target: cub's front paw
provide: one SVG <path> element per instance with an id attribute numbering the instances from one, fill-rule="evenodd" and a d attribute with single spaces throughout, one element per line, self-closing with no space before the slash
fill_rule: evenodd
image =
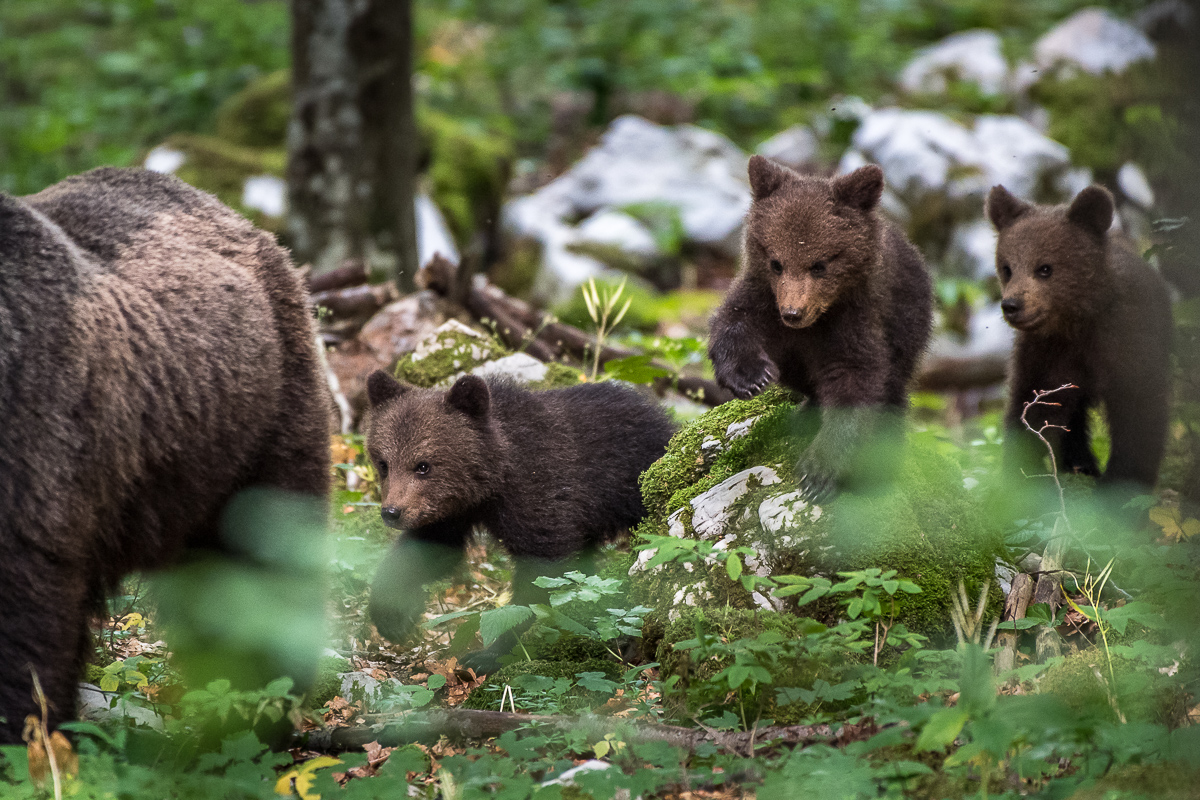
<path id="1" fill-rule="evenodd" d="M 774 363 L 763 354 L 733 360 L 729 363 L 722 364 L 715 371 L 717 382 L 740 399 L 748 399 L 760 393 L 771 383 L 778 379 L 778 371 Z"/>
<path id="2" fill-rule="evenodd" d="M 373 597 L 369 607 L 369 616 L 381 635 L 390 642 L 400 643 L 407 641 L 414 633 L 423 619 L 424 607 L 424 596 L 421 603 L 376 601 Z"/>
<path id="3" fill-rule="evenodd" d="M 462 667 L 472 669 L 477 676 L 489 675 L 497 671 L 500 667 L 499 656 L 488 648 L 474 651 L 465 654 L 459 659 L 459 663 Z"/>
<path id="4" fill-rule="evenodd" d="M 819 504 L 831 499 L 837 494 L 838 484 L 836 473 L 814 458 L 805 456 L 796 466 L 795 473 L 796 482 L 802 498 L 808 502 L 815 504 Z"/>

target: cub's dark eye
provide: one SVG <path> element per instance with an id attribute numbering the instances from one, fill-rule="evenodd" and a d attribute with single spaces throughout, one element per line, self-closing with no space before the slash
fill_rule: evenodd
<path id="1" fill-rule="evenodd" d="M 771 271 L 777 275 L 782 274 L 783 268 L 782 263 L 777 260 L 772 259 L 769 264 Z"/>
<path id="2" fill-rule="evenodd" d="M 430 465 L 426 462 L 419 462 L 414 468 L 415 474 L 420 475 L 427 475 L 430 470 Z"/>
<path id="3" fill-rule="evenodd" d="M 826 261 L 816 261 L 810 269 L 810 273 L 815 276 L 820 276 L 825 274 L 827 266 Z"/>
<path id="4" fill-rule="evenodd" d="M 1002 264 L 999 269 L 999 273 L 1002 280 L 1005 281 L 1011 279 L 1012 271 L 1008 264 Z"/>
<path id="5" fill-rule="evenodd" d="M 380 479 L 386 479 L 388 472 L 388 466 L 386 461 L 379 460 L 378 463 L 378 471 Z"/>
<path id="6" fill-rule="evenodd" d="M 1047 264 L 1041 264 L 1035 270 L 1035 275 L 1040 278 L 1048 278 L 1052 275 L 1053 269 L 1051 265 Z"/>

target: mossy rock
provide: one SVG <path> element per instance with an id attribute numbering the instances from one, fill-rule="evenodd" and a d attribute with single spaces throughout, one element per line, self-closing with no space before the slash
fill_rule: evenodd
<path id="1" fill-rule="evenodd" d="M 622 673 L 621 666 L 611 661 L 592 659 L 581 661 L 559 661 L 537 660 L 516 662 L 502 668 L 488 678 L 485 684 L 473 690 L 461 707 L 488 710 L 498 710 L 505 686 L 519 683 L 522 676 L 530 676 L 575 682 L 579 673 L 588 672 L 601 672 L 608 680 L 619 681 Z M 556 713 L 573 713 L 585 710 L 604 703 L 611 695 L 585 689 L 578 685 L 574 685 L 559 697 Z"/>
<path id="2" fill-rule="evenodd" d="M 777 663 L 770 683 L 761 683 L 753 687 L 747 683 L 731 694 L 727 686 L 714 684 L 713 677 L 732 664 L 730 657 L 695 659 L 690 649 L 677 649 L 676 644 L 708 635 L 718 636 L 724 643 L 734 645 L 741 640 L 753 640 L 766 632 L 772 632 L 782 641 L 795 642 L 821 626 L 812 619 L 782 613 L 725 607 L 721 608 L 688 608 L 661 630 L 660 638 L 647 644 L 655 648 L 663 682 L 665 708 L 676 718 L 689 718 L 701 713 L 708 718 L 727 710 L 749 725 L 756 720 L 771 719 L 777 724 L 794 724 L 812 713 L 818 707 L 801 701 L 781 702 L 776 690 L 784 688 L 811 690 L 816 680 L 823 680 L 832 685 L 841 682 L 840 671 L 854 663 L 853 655 L 843 651 L 788 658 Z M 838 705 L 825 702 L 818 705 L 827 712 Z"/>
<path id="3" fill-rule="evenodd" d="M 290 71 L 285 69 L 264 75 L 251 81 L 240 91 L 222 103 L 217 112 L 216 133 L 219 138 L 227 142 L 244 147 L 278 149 L 285 147 L 291 108 L 291 84 Z"/>
<path id="4" fill-rule="evenodd" d="M 1151 761 L 1144 763 L 1134 763 L 1118 766 L 1094 784 L 1071 795 L 1073 800 L 1200 800 L 1200 770 L 1177 761 Z"/>
<path id="5" fill-rule="evenodd" d="M 419 387 L 448 387 L 460 376 L 469 372 L 478 372 L 490 363 L 512 358 L 515 354 L 490 335 L 465 325 L 452 319 L 441 326 L 419 344 L 417 348 L 397 363 L 394 373 L 398 379 Z M 562 363 L 537 363 L 530 357 L 524 357 L 524 364 L 536 367 L 542 377 L 525 381 L 528 389 L 535 390 L 572 386 L 580 383 L 582 372 Z"/>
<path id="6" fill-rule="evenodd" d="M 508 354 L 502 346 L 489 336 L 452 319 L 441 326 L 429 337 L 422 341 L 414 351 L 399 361 L 395 368 L 395 375 L 398 379 L 419 387 L 432 387 L 453 376 Z"/>
<path id="7" fill-rule="evenodd" d="M 321 708 L 329 701 L 340 694 L 342 685 L 342 674 L 352 669 L 350 662 L 346 659 L 339 656 L 323 656 L 318 663 L 316 677 L 312 686 L 306 694 L 307 705 L 311 708 Z"/>
<path id="8" fill-rule="evenodd" d="M 1117 655 L 1112 656 L 1110 677 L 1108 660 L 1103 651 L 1097 648 L 1090 648 L 1065 657 L 1051 666 L 1038 681 L 1038 692 L 1055 696 L 1073 711 L 1100 715 L 1112 721 L 1117 721 L 1117 712 L 1110 699 L 1110 688 L 1115 687 L 1117 706 L 1129 721 L 1151 722 L 1175 727 L 1183 722 L 1187 713 L 1187 694 L 1176 681 L 1145 664 Z"/>
<path id="9" fill-rule="evenodd" d="M 965 487 L 961 468 L 938 452 L 937 443 L 923 436 L 909 436 L 892 481 L 875 493 L 843 493 L 819 507 L 803 501 L 794 487 L 791 468 L 816 431 L 815 418 L 782 389 L 772 389 L 755 398 L 725 404 L 684 427 L 670 442 L 667 454 L 641 477 L 648 514 L 634 536 L 665 535 L 711 541 L 719 551 L 747 547 L 753 554 L 745 558 L 745 572 L 762 577 L 789 575 L 834 577 L 840 572 L 874 568 L 896 571 L 922 588 L 920 594 L 896 596 L 895 618 L 911 630 L 943 640 L 951 632 L 949 604 L 961 578 L 972 597 L 994 581 L 996 557 L 1003 552 L 1003 541 L 984 523 L 978 499 Z M 648 567 L 658 550 L 643 549 L 630 573 L 637 602 L 666 612 L 668 623 L 690 606 L 797 611 L 790 601 L 745 590 L 742 583 L 730 578 L 724 562 L 711 557 L 691 563 L 678 559 Z M 838 606 L 827 601 L 822 608 L 805 607 L 802 613 L 835 623 Z M 1000 592 L 991 593 L 994 607 L 1001 601 Z"/>

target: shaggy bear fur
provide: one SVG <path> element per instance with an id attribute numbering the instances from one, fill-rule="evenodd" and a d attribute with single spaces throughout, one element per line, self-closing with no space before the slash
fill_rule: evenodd
<path id="1" fill-rule="evenodd" d="M 514 556 L 513 603 L 545 602 L 545 592 L 532 584 L 537 575 L 563 573 L 573 558 L 635 525 L 645 514 L 638 482 L 639 475 L 663 454 L 675 428 L 661 408 L 632 389 L 610 382 L 533 393 L 505 380 L 463 376 L 448 391 L 415 389 L 378 370 L 368 380 L 370 415 L 367 447 L 382 482 L 382 516 L 388 525 L 405 530 L 377 572 L 372 585 L 369 614 L 383 636 L 402 641 L 418 623 L 426 605 L 421 585 L 449 575 L 461 561 L 465 544 L 475 525 L 483 527 Z M 481 673 L 490 671 L 515 642 L 510 636 L 463 660 Z"/>
<path id="2" fill-rule="evenodd" d="M 1049 399 L 1062 405 L 1031 407 L 1028 419 L 1035 429 L 1048 424 L 1058 427 L 1045 430 L 1061 470 L 1099 476 L 1088 430 L 1088 408 L 1104 405 L 1111 438 L 1111 451 L 1103 481 L 1136 483 L 1148 491 L 1154 485 L 1163 455 L 1168 424 L 1171 311 L 1167 287 L 1158 273 L 1141 259 L 1123 236 L 1109 232 L 1114 212 L 1112 196 L 1102 186 L 1087 187 L 1068 205 L 1044 206 L 1023 202 L 998 185 L 987 199 L 987 214 L 999 233 L 996 264 L 1003 289 L 1002 312 L 1017 332 L 1010 372 L 1010 396 L 1006 419 L 1006 465 L 1010 473 L 1040 472 L 1045 447 L 1022 425 L 1021 414 L 1036 390 L 1051 390 L 1070 383 L 1079 389 L 1059 392 Z"/>
<path id="3" fill-rule="evenodd" d="M 809 396 L 822 410 L 821 430 L 796 467 L 802 491 L 817 500 L 846 480 L 852 459 L 872 427 L 873 409 L 887 408 L 903 413 L 908 401 L 907 385 L 929 338 L 932 319 L 932 284 L 920 256 L 900 231 L 880 218 L 876 210 L 885 183 L 880 167 L 871 164 L 836 179 L 805 177 L 757 155 L 748 164 L 753 199 L 746 223 L 742 272 L 711 322 L 710 355 L 718 382 L 743 399 L 754 395 L 773 381 Z"/>
<path id="4" fill-rule="evenodd" d="M 329 465 L 327 396 L 304 292 L 286 253 L 273 240 L 211 197 L 171 177 L 138 170 L 101 169 L 74 177 L 24 199 L 0 195 L 0 525 L 0 717 L 0 743 L 19 742 L 25 716 L 35 711 L 30 670 L 35 670 L 49 702 L 51 727 L 73 716 L 77 681 L 90 647 L 88 617 L 101 611 L 105 596 L 127 572 L 167 565 L 187 546 L 219 547 L 217 518 L 228 499 L 245 487 L 262 485 L 322 497 L 327 493 Z"/>

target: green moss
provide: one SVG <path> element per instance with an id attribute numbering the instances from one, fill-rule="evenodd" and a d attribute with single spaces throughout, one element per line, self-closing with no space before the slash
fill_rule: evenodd
<path id="1" fill-rule="evenodd" d="M 530 383 L 529 388 L 536 390 L 559 388 L 566 388 L 578 385 L 585 374 L 580 370 L 558 362 L 547 362 L 547 376 L 540 381 Z"/>
<path id="2" fill-rule="evenodd" d="M 286 137 L 291 107 L 290 71 L 285 69 L 276 71 L 255 79 L 221 105 L 217 112 L 216 133 L 219 138 L 236 145 L 257 148 L 283 148 L 286 144 Z"/>
<path id="3" fill-rule="evenodd" d="M 1158 761 L 1145 763 L 1134 763 L 1118 766 L 1092 786 L 1083 789 L 1070 796 L 1075 800 L 1194 800 L 1200 796 L 1200 769 L 1191 768 L 1177 761 Z"/>
<path id="4" fill-rule="evenodd" d="M 666 514 L 680 505 L 673 496 L 678 492 L 687 491 L 716 464 L 707 462 L 701 445 L 708 439 L 727 444 L 730 425 L 770 413 L 777 422 L 794 406 L 794 396 L 786 390 L 774 386 L 750 400 L 733 400 L 714 409 L 682 428 L 670 441 L 666 454 L 649 468 L 639 479 L 649 517 Z M 737 447 L 735 454 L 723 453 L 717 458 L 724 479 L 738 470 L 733 469 L 740 458 L 749 457 L 753 451 L 742 445 Z M 768 437 L 764 434 L 754 437 L 760 443 Z"/>
<path id="5" fill-rule="evenodd" d="M 352 670 L 349 662 L 344 658 L 332 656 L 324 656 L 318 661 L 317 675 L 310 690 L 306 694 L 308 706 L 312 708 L 321 708 L 340 693 L 342 684 L 341 674 Z"/>
<path id="6" fill-rule="evenodd" d="M 506 685 L 510 685 L 521 676 L 531 675 L 554 679 L 567 679 L 573 682 L 579 672 L 601 672 L 610 680 L 619 680 L 621 676 L 621 667 L 611 661 L 592 659 L 580 661 L 551 661 L 543 660 L 521 661 L 505 666 L 489 677 L 485 685 L 475 688 L 461 706 L 465 708 L 497 710 Z M 571 713 L 588 709 L 602 703 L 608 699 L 608 695 L 574 686 L 559 697 L 557 713 Z"/>
<path id="7" fill-rule="evenodd" d="M 85 682 L 93 684 L 98 686 L 105 675 L 104 669 L 96 663 L 88 663 L 85 668 L 85 674 L 84 678 Z"/>
<path id="8" fill-rule="evenodd" d="M 1114 722 L 1118 719 L 1109 693 L 1115 695 L 1117 706 L 1129 721 L 1153 722 L 1174 727 L 1182 721 L 1187 711 L 1186 696 L 1176 682 L 1147 665 L 1116 655 L 1112 656 L 1112 677 L 1109 672 L 1109 663 L 1103 651 L 1093 647 L 1068 656 L 1049 668 L 1038 682 L 1038 693 L 1052 694 L 1074 711 L 1102 716 Z"/>
<path id="9" fill-rule="evenodd" d="M 394 373 L 398 379 L 419 387 L 431 387 L 452 376 L 508 354 L 504 348 L 490 337 L 477 333 L 473 335 L 464 330 L 465 326 L 444 325 L 440 328 L 432 342 L 425 340 L 417 350 L 397 362 Z"/>

